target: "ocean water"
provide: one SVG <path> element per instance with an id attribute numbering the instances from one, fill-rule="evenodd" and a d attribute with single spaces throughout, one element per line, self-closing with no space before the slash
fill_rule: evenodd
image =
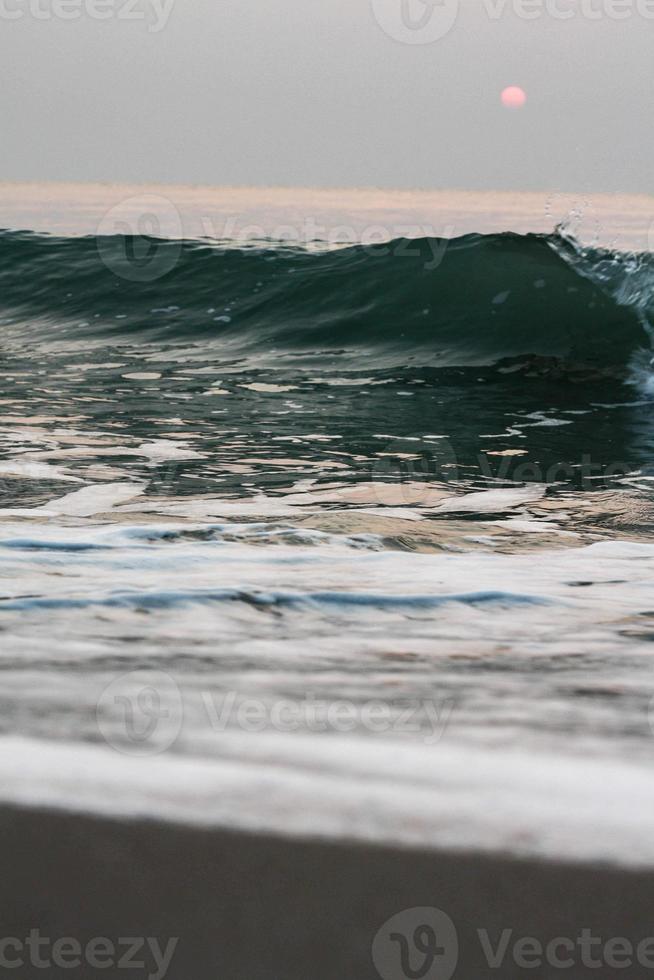
<path id="1" fill-rule="evenodd" d="M 0 312 L 2 339 L 0 406 L 0 780 L 5 800 L 297 833 L 493 849 L 639 864 L 654 860 L 648 816 L 654 796 L 654 673 L 653 416 L 650 324 L 654 315 L 654 260 L 648 250 L 645 201 L 614 198 L 576 206 L 532 196 L 410 195 L 256 192 L 241 224 L 233 220 L 248 192 L 148 189 L 3 187 L 0 195 Z"/>

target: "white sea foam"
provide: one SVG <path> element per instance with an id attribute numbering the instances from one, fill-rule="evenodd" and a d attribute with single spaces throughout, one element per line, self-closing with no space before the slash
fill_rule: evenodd
<path id="1" fill-rule="evenodd" d="M 232 827 L 290 835 L 321 836 L 445 848 L 483 850 L 563 860 L 649 867 L 654 865 L 652 814 L 654 810 L 654 777 L 650 767 L 527 753 L 520 750 L 490 751 L 477 748 L 430 748 L 336 737 L 327 740 L 277 736 L 224 740 L 221 757 L 210 759 L 167 756 L 144 760 L 130 758 L 105 748 L 4 737 L 0 741 L 0 799 L 16 804 L 53 807 L 120 817 L 180 821 L 203 826 Z"/>

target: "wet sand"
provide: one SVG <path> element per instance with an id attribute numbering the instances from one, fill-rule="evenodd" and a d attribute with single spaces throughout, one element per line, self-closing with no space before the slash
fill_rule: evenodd
<path id="1" fill-rule="evenodd" d="M 158 937 L 163 947 L 170 937 L 180 937 L 167 977 L 171 980 L 324 980 L 368 980 L 379 976 L 370 956 L 373 939 L 385 920 L 402 910 L 419 906 L 436 907 L 450 916 L 458 932 L 459 956 L 454 978 L 557 976 L 561 971 L 546 967 L 518 968 L 510 951 L 517 938 L 529 936 L 546 943 L 556 937 L 577 938 L 585 927 L 603 941 L 592 953 L 599 956 L 607 939 L 624 936 L 635 944 L 653 933 L 654 878 L 649 871 L 539 862 L 492 856 L 282 838 L 147 822 L 124 822 L 59 812 L 6 807 L 1 811 L 2 871 L 0 886 L 3 936 L 26 936 L 32 928 L 49 938 L 74 937 L 83 944 L 93 937 Z M 494 947 L 504 929 L 513 930 L 503 966 L 492 969 L 485 960 L 478 929 L 486 929 Z M 107 976 L 107 969 L 54 969 L 48 970 L 47 977 Z M 584 967 L 576 951 L 577 963 L 567 976 L 614 976 L 613 969 Z M 644 977 L 650 971 L 638 965 L 620 970 L 620 977 Z M 29 964 L 20 973 L 21 980 L 47 975 Z M 146 970 L 121 970 L 119 975 L 148 976 Z M 401 980 L 403 973 L 389 966 L 387 976 Z M 421 975 L 431 978 L 451 975 L 431 970 Z"/>

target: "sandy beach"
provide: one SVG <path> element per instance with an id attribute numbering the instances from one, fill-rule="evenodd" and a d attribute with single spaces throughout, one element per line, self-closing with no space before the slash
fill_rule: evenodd
<path id="1" fill-rule="evenodd" d="M 163 947 L 172 936 L 179 939 L 167 975 L 170 980 L 225 978 L 319 980 L 379 978 L 371 953 L 375 935 L 386 920 L 405 909 L 434 907 L 446 912 L 457 928 L 459 952 L 455 977 L 513 977 L 521 974 L 510 951 L 519 937 L 533 937 L 546 944 L 558 936 L 576 940 L 586 928 L 603 943 L 593 947 L 593 956 L 603 956 L 603 944 L 611 937 L 625 937 L 635 944 L 654 932 L 651 914 L 654 883 L 650 872 L 519 860 L 510 857 L 372 846 L 199 829 L 147 821 L 124 822 L 44 810 L 4 807 L 0 814 L 3 869 L 0 888 L 3 936 L 22 937 L 37 928 L 43 937 L 74 937 L 83 945 L 94 937 L 158 937 Z M 489 966 L 478 931 L 486 932 L 494 949 L 504 930 L 513 930 L 502 967 Z M 577 978 L 597 975 L 596 968 L 583 966 L 580 951 L 567 975 Z M 638 978 L 648 974 L 640 965 L 620 970 L 623 977 Z M 27 978 L 43 976 L 43 970 L 27 964 L 17 975 Z M 559 972 L 546 965 L 530 970 L 534 977 L 556 976 Z M 86 977 L 107 976 L 106 969 L 87 968 Z M 51 969 L 49 977 L 70 976 L 70 969 Z"/>

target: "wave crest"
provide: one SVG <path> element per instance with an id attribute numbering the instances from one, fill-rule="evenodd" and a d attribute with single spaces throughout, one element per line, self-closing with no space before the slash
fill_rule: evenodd
<path id="1" fill-rule="evenodd" d="M 31 336 L 111 338 L 141 336 L 144 340 L 218 342 L 231 352 L 261 356 L 278 351 L 321 354 L 326 350 L 356 359 L 366 354 L 366 365 L 383 368 L 405 366 L 441 367 L 487 365 L 525 355 L 602 365 L 626 365 L 635 349 L 647 342 L 654 281 L 653 257 L 582 248 L 564 235 L 468 235 L 450 240 L 427 238 L 321 251 L 272 243 L 257 246 L 125 237 L 60 238 L 29 233 L 0 232 L 0 306 L 5 320 Z"/>

